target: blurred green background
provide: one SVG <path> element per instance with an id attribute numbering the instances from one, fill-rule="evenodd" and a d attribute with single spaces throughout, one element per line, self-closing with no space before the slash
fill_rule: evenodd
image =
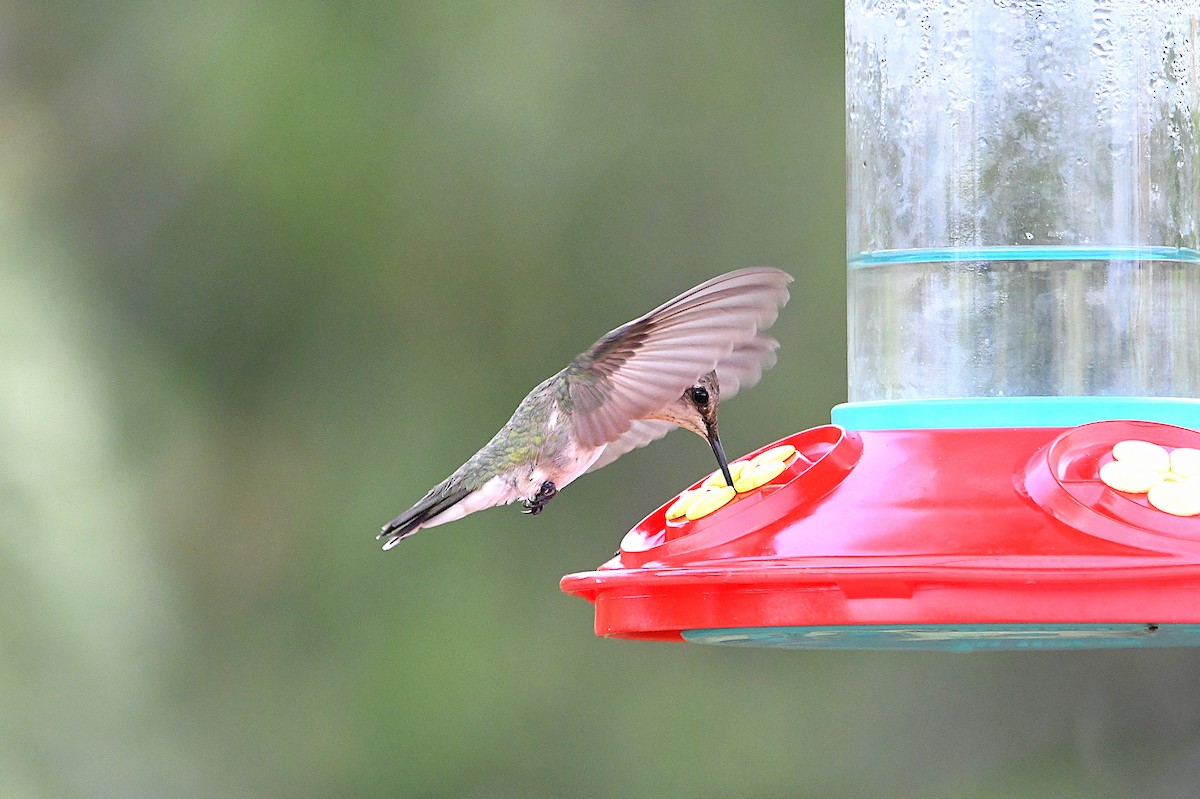
<path id="1" fill-rule="evenodd" d="M 1200 669 L 1192 652 L 974 654 L 755 651 L 597 640 L 590 605 L 559 593 L 559 576 L 599 565 L 638 518 L 713 466 L 704 442 L 680 432 L 574 484 L 537 519 L 498 509 L 423 534 L 385 555 L 373 534 L 488 440 L 528 390 L 604 332 L 705 278 L 737 267 L 771 263 L 796 275 L 792 300 L 772 332 L 783 342 L 778 365 L 755 389 L 722 406 L 722 435 L 732 456 L 817 423 L 845 396 L 842 12 L 841 3 L 336 3 L 311 0 L 74 3 L 6 1 L 0 40 L 0 797 L 384 797 L 675 796 L 708 797 L 1173 796 L 1200 779 Z"/>

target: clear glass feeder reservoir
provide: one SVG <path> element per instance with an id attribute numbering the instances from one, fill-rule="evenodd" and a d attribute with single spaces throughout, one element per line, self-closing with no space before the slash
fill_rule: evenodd
<path id="1" fill-rule="evenodd" d="M 1075 396 L 1200 397 L 1200 164 L 1198 157 L 1195 2 L 958 2 L 926 0 L 848 0 L 846 19 L 849 304 L 849 400 L 856 401 L 958 397 Z"/>

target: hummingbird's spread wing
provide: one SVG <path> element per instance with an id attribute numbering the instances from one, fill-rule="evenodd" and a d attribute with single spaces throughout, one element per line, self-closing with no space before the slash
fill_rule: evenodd
<path id="1" fill-rule="evenodd" d="M 764 371 L 774 366 L 777 360 L 776 351 L 779 347 L 779 342 L 770 336 L 759 335 L 744 344 L 735 347 L 731 353 L 720 361 L 715 368 L 717 372 L 720 398 L 725 399 L 736 395 L 741 388 L 750 388 L 760 380 Z"/>
<path id="2" fill-rule="evenodd" d="M 775 364 L 779 343 L 771 337 L 760 334 L 750 341 L 736 348 L 716 365 L 720 397 L 726 399 L 734 395 L 743 387 L 749 388 L 758 382 L 763 372 Z M 589 467 L 588 472 L 594 471 L 607 465 L 629 451 L 646 445 L 660 438 L 676 426 L 671 423 L 660 420 L 639 420 L 634 422 L 628 430 L 614 441 L 606 445 L 597 460 Z"/>
<path id="3" fill-rule="evenodd" d="M 775 321 L 780 307 L 787 301 L 790 276 L 780 270 L 758 267 L 733 272 L 711 279 L 606 335 L 564 369 L 564 402 L 571 408 L 575 437 L 583 446 L 598 447 L 615 442 L 632 429 L 634 423 L 659 411 L 679 398 L 699 377 L 716 368 L 721 379 L 719 364 L 739 348 L 747 345 Z M 753 373 L 750 356 L 732 361 L 730 378 L 740 384 Z M 643 425 L 639 437 L 649 431 Z"/>
<path id="4" fill-rule="evenodd" d="M 646 445 L 662 437 L 676 426 L 670 422 L 659 420 L 640 420 L 633 422 L 628 430 L 614 441 L 606 445 L 597 460 L 586 471 L 591 472 L 610 464 L 622 455 L 632 450 Z"/>

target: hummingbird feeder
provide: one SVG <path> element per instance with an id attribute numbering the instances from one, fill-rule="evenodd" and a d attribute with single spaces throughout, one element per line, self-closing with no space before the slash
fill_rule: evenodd
<path id="1" fill-rule="evenodd" d="M 564 576 L 562 589 L 593 603 L 598 636 L 800 648 L 978 649 L 1200 646 L 1200 284 L 1200 17 L 1189 0 L 1054 0 L 1040 4 L 846 0 L 849 402 L 832 409 L 832 423 L 796 433 L 746 456 L 770 467 L 723 505 L 699 482 L 651 513 L 624 536 L 619 553 L 597 570 Z"/>

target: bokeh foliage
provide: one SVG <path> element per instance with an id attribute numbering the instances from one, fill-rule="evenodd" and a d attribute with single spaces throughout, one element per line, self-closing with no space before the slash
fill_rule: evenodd
<path id="1" fill-rule="evenodd" d="M 603 562 L 641 515 L 712 466 L 704 443 L 679 432 L 572 486 L 537 519 L 498 509 L 419 536 L 385 555 L 372 534 L 488 439 L 527 390 L 608 329 L 715 273 L 758 263 L 780 266 L 798 277 L 774 334 L 783 342 L 779 364 L 756 389 L 723 406 L 722 433 L 732 455 L 824 420 L 845 394 L 842 28 L 840 3 L 338 3 L 307 0 L 70 3 L 12 0 L 0 32 L 0 682 L 0 794 L 6 797 L 253 796 L 1086 796 L 1163 795 L 1197 777 L 1197 671 L 1188 653 L 933 655 L 740 651 L 596 640 L 589 605 L 558 593 L 558 577 Z"/>

